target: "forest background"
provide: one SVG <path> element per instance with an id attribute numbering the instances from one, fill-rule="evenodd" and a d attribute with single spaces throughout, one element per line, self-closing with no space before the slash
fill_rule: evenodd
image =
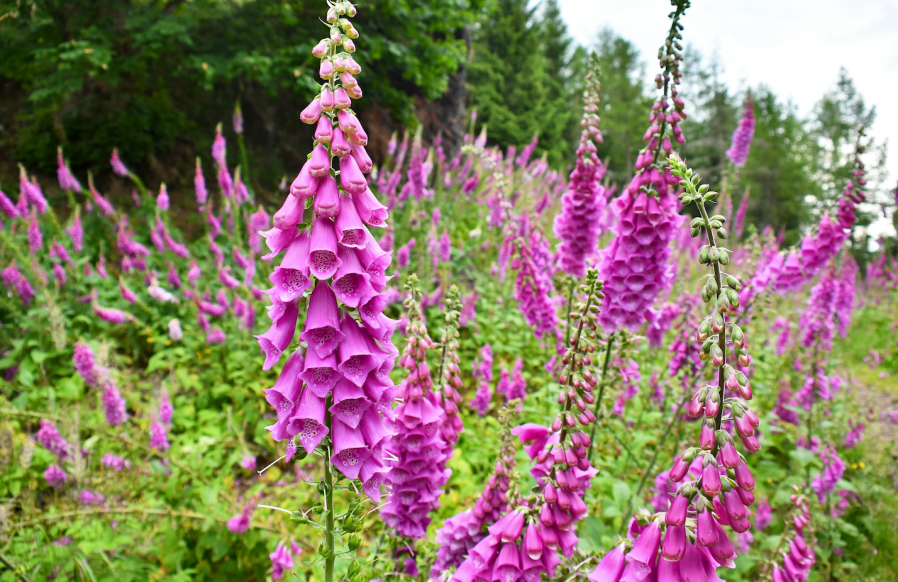
<path id="1" fill-rule="evenodd" d="M 209 151 L 216 124 L 227 120 L 238 102 L 245 118 L 245 154 L 254 173 L 242 176 L 262 201 L 274 201 L 280 179 L 300 164 L 311 129 L 299 121 L 298 111 L 317 89 L 309 50 L 316 34 L 318 2 L 261 0 L 241 3 L 212 0 L 153 2 L 109 0 L 0 2 L 0 178 L 0 184 L 14 182 L 21 162 L 32 172 L 54 175 L 57 144 L 62 144 L 74 172 L 94 171 L 100 189 L 115 197 L 128 197 L 108 171 L 108 152 L 116 146 L 137 172 L 167 183 L 175 206 L 189 207 L 195 156 Z M 450 151 L 459 147 L 474 110 L 478 126 L 487 125 L 489 145 L 522 147 L 539 135 L 537 151 L 559 170 L 570 165 L 579 130 L 581 81 L 589 51 L 596 51 L 601 65 L 601 125 L 605 140 L 598 154 L 608 167 L 608 184 L 626 184 L 642 141 L 652 82 L 645 68 L 655 55 L 639 54 L 632 42 L 605 28 L 589 47 L 573 42 L 556 0 L 375 0 L 359 21 L 369 41 L 360 51 L 368 66 L 360 78 L 367 90 L 359 108 L 371 136 L 371 155 L 380 162 L 392 132 L 422 125 L 426 143 L 441 133 Z M 845 69 L 808 117 L 800 115 L 794 105 L 762 84 L 739 92 L 718 80 L 721 64 L 687 47 L 684 88 L 689 118 L 683 126 L 690 138 L 681 154 L 713 182 L 724 182 L 725 152 L 747 93 L 754 98 L 758 119 L 753 154 L 738 176 L 725 177 L 739 197 L 750 191 L 748 222 L 782 232 L 786 245 L 798 241 L 802 227 L 813 223 L 834 204 L 850 170 L 851 137 L 862 126 L 869 127 L 875 116 Z M 869 191 L 882 202 L 893 185 L 885 183 L 886 142 L 874 140 Z M 871 242 L 860 236 L 851 241 L 862 268 Z M 883 229 L 864 229 L 877 218 L 875 205 L 858 224 L 871 240 Z M 224 124 L 225 137 L 235 137 L 229 123 Z"/>

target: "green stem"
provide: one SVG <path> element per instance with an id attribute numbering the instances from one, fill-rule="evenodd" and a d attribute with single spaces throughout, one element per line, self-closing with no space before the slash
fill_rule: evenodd
<path id="1" fill-rule="evenodd" d="M 333 486 L 333 480 L 332 469 L 329 448 L 325 454 L 324 465 L 325 501 L 325 509 L 326 513 L 325 524 L 325 542 L 327 551 L 327 555 L 325 559 L 325 582 L 333 582 L 334 578 L 335 546 L 334 532 L 335 528 L 334 523 Z M 326 413 L 326 426 L 332 427 L 332 416 L 329 410 Z M 329 409 L 332 398 L 329 395 L 327 404 Z"/>
<path id="2" fill-rule="evenodd" d="M 30 582 L 28 578 L 22 573 L 18 571 L 16 567 L 4 556 L 0 553 L 0 562 L 7 568 L 25 582 Z"/>
<path id="3" fill-rule="evenodd" d="M 578 280 L 571 276 L 571 282 L 568 298 L 565 322 L 567 322 L 565 332 L 565 348 L 569 345 L 570 339 L 571 324 L 570 315 L 572 309 L 574 293 L 577 281 Z"/>
<path id="4" fill-rule="evenodd" d="M 600 409 L 606 385 L 606 377 L 610 362 L 610 358 L 615 337 L 614 331 L 609 337 L 607 341 L 605 354 L 600 383 L 599 393 L 595 403 L 594 412 L 596 419 L 591 428 L 590 435 L 590 440 L 591 444 L 587 456 L 587 460 L 591 462 L 593 452 L 595 448 L 594 440 L 596 431 L 598 425 Z"/>

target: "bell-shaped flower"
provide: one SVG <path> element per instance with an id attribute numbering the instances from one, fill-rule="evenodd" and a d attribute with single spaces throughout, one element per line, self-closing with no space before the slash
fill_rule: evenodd
<path id="1" fill-rule="evenodd" d="M 340 212 L 341 204 L 341 200 L 335 178 L 329 174 L 320 180 L 317 195 L 314 200 L 313 209 L 317 216 L 332 218 L 337 216 Z"/>
<path id="2" fill-rule="evenodd" d="M 281 316 L 274 320 L 268 331 L 261 335 L 255 336 L 258 340 L 261 348 L 266 357 L 263 369 L 268 370 L 278 361 L 283 351 L 292 341 L 295 333 L 298 314 L 298 304 L 294 302 L 283 303 L 285 309 Z"/>
<path id="3" fill-rule="evenodd" d="M 685 552 L 685 548 L 687 541 L 685 525 L 669 525 L 666 529 L 662 546 L 662 556 L 664 560 L 671 561 L 677 561 L 681 560 Z"/>
<path id="4" fill-rule="evenodd" d="M 733 560 L 736 556 L 735 550 L 728 536 L 719 523 L 715 519 L 714 526 L 718 534 L 718 543 L 707 548 L 710 554 L 715 561 L 722 566 L 731 568 L 735 567 Z"/>
<path id="5" fill-rule="evenodd" d="M 320 96 L 321 94 L 322 109 L 329 112 L 333 110 L 335 106 L 334 94 L 329 88 L 325 87 L 321 91 Z M 329 122 L 331 120 L 328 118 Z"/>
<path id="6" fill-rule="evenodd" d="M 361 264 L 365 270 L 371 277 L 370 281 L 373 288 L 379 292 L 381 292 L 391 277 L 386 277 L 386 271 L 392 261 L 392 253 L 383 250 L 371 234 L 367 231 L 367 241 L 364 248 L 358 249 L 356 253 Z"/>
<path id="7" fill-rule="evenodd" d="M 299 173 L 291 185 L 290 190 L 290 195 L 300 200 L 305 200 L 315 195 L 317 191 L 320 178 L 311 175 L 311 159 L 304 164 Z M 330 123 L 326 118 L 322 118 L 322 121 L 326 121 L 329 127 Z"/>
<path id="8" fill-rule="evenodd" d="M 355 204 L 358 213 L 363 222 L 372 227 L 385 227 L 388 216 L 387 208 L 379 202 L 370 189 L 366 188 L 363 192 L 356 194 L 350 193 Z"/>
<path id="9" fill-rule="evenodd" d="M 680 578 L 683 582 L 707 582 L 708 578 L 705 570 L 701 551 L 690 543 L 687 543 L 683 559 L 679 562 Z"/>
<path id="10" fill-rule="evenodd" d="M 335 155 L 342 158 L 342 157 L 347 156 L 351 153 L 351 146 L 347 140 L 344 132 L 340 128 L 336 128 L 333 132 L 333 136 L 331 146 L 331 152 Z"/>
<path id="11" fill-rule="evenodd" d="M 319 357 L 324 357 L 332 353 L 337 346 L 345 339 L 338 318 L 338 311 L 335 294 L 325 282 L 318 282 L 310 297 L 308 311 L 303 331 L 300 335 L 300 339 L 308 343 L 310 349 L 316 352 Z"/>
<path id="12" fill-rule="evenodd" d="M 324 400 L 312 395 L 310 390 L 306 390 L 300 402 L 309 399 L 309 403 L 300 410 L 291 419 L 291 431 L 310 456 L 323 439 L 330 432 L 323 420 L 324 412 Z M 320 402 L 320 420 L 313 416 L 319 416 L 319 411 L 315 408 Z M 309 393 L 308 398 L 305 393 Z"/>
<path id="13" fill-rule="evenodd" d="M 607 553 L 597 566 L 587 577 L 592 582 L 618 582 L 620 579 L 625 566 L 624 546 L 621 545 Z"/>
<path id="14" fill-rule="evenodd" d="M 381 326 L 377 316 L 382 313 L 386 306 L 386 302 L 381 295 L 374 290 L 360 300 L 358 308 L 358 312 L 365 328 L 373 335 L 372 330 L 379 330 Z"/>
<path id="15" fill-rule="evenodd" d="M 333 432 L 332 436 L 334 449 L 334 454 L 331 459 L 335 467 L 349 479 L 357 479 L 363 463 L 371 454 L 363 438 L 361 429 L 353 429 L 338 419 L 332 419 Z"/>
<path id="16" fill-rule="evenodd" d="M 282 206 L 274 215 L 273 219 L 274 227 L 280 229 L 288 229 L 295 226 L 301 222 L 304 209 L 304 205 L 301 199 L 294 196 L 287 196 Z"/>
<path id="17" fill-rule="evenodd" d="M 345 191 L 353 195 L 362 195 L 368 188 L 368 184 L 358 165 L 353 157 L 348 155 L 340 158 L 339 167 L 340 165 L 340 177 L 341 185 Z"/>
<path id="18" fill-rule="evenodd" d="M 262 260 L 269 261 L 278 254 L 289 247 L 292 242 L 300 233 L 299 229 L 295 226 L 291 226 L 286 229 L 273 228 L 267 231 L 261 231 L 260 233 L 266 240 L 266 244 L 271 252 L 262 256 Z M 190 277 L 191 270 L 188 274 L 188 279 L 193 280 Z"/>
<path id="19" fill-rule="evenodd" d="M 364 413 L 373 403 L 366 397 L 362 388 L 349 381 L 344 378 L 337 382 L 333 390 L 333 397 L 334 405 L 329 409 L 335 419 L 337 418 L 352 428 L 358 427 Z"/>
<path id="20" fill-rule="evenodd" d="M 389 473 L 389 469 L 385 467 L 377 460 L 370 456 L 363 464 L 359 474 L 363 490 L 368 497 L 376 503 L 380 503 L 381 498 L 380 491 L 385 475 Z"/>
<path id="21" fill-rule="evenodd" d="M 321 118 L 322 110 L 322 101 L 317 97 L 300 113 L 300 119 L 303 123 L 310 124 L 314 124 Z"/>
<path id="22" fill-rule="evenodd" d="M 491 536 L 487 536 L 469 551 L 469 558 L 475 571 L 480 572 L 487 568 L 493 560 L 499 548 L 497 540 Z"/>
<path id="23" fill-rule="evenodd" d="M 382 313 L 376 314 L 376 326 L 368 323 L 370 322 L 362 315 L 362 322 L 365 326 L 366 330 L 371 334 L 371 336 L 384 344 L 390 344 L 391 337 L 398 326 L 399 321 L 388 317 Z"/>
<path id="24" fill-rule="evenodd" d="M 660 546 L 661 538 L 661 533 L 659 525 L 653 521 L 640 535 L 634 544 L 633 549 L 626 555 L 631 567 L 635 569 L 635 576 L 641 579 L 646 577 L 652 570 Z"/>
<path id="25" fill-rule="evenodd" d="M 333 289 L 338 299 L 348 307 L 357 308 L 364 297 L 372 292 L 369 275 L 365 273 L 354 250 L 340 245 L 338 255 L 341 265 L 334 275 Z"/>
<path id="26" fill-rule="evenodd" d="M 523 514 L 517 511 L 512 511 L 488 528 L 489 534 L 503 542 L 514 542 L 519 538 L 522 533 L 525 519 Z"/>
<path id="27" fill-rule="evenodd" d="M 332 277 L 341 263 L 337 253 L 337 239 L 333 223 L 329 218 L 320 217 L 313 223 L 308 264 L 312 275 L 321 281 Z"/>
<path id="28" fill-rule="evenodd" d="M 336 358 L 336 354 L 330 354 L 324 357 L 320 357 L 315 350 L 307 350 L 305 356 L 304 367 L 299 377 L 305 382 L 310 390 L 316 395 L 321 398 L 326 398 L 330 391 L 341 378 L 341 376 L 337 369 Z"/>
<path id="29" fill-rule="evenodd" d="M 520 555 L 516 543 L 505 543 L 502 546 L 493 568 L 493 579 L 497 582 L 515 582 L 521 576 L 521 568 Z"/>
<path id="30" fill-rule="evenodd" d="M 360 423 L 360 427 L 364 439 L 369 448 L 373 451 L 378 451 L 389 437 L 393 435 L 384 424 L 380 416 L 374 409 L 369 407 L 364 412 Z"/>
<path id="31" fill-rule="evenodd" d="M 346 312 L 340 322 L 340 328 L 345 337 L 338 347 L 338 357 L 339 363 L 338 368 L 347 379 L 359 386 L 363 385 L 370 372 L 378 368 L 382 362 L 382 358 L 372 353 L 366 340 L 367 331 L 359 327 L 355 320 Z"/>
<path id="32" fill-rule="evenodd" d="M 548 428 L 534 423 L 526 423 L 516 427 L 511 430 L 511 434 L 518 437 L 531 460 L 535 459 L 538 454 L 543 450 L 551 434 Z M 524 443 L 532 443 L 527 445 Z"/>
<path id="33" fill-rule="evenodd" d="M 373 163 L 364 146 L 360 145 L 352 144 L 351 149 L 351 154 L 355 160 L 361 172 L 365 174 L 370 173 L 373 168 Z"/>
<path id="34" fill-rule="evenodd" d="M 299 376 L 304 366 L 304 360 L 300 349 L 290 355 L 273 387 L 269 389 L 264 390 L 267 402 L 276 410 L 279 421 L 287 418 L 291 413 L 298 399 L 302 384 Z"/>
<path id="35" fill-rule="evenodd" d="M 330 155 L 325 145 L 319 144 L 313 150 L 311 158 L 308 162 L 310 176 L 316 178 L 322 178 L 329 174 L 330 168 Z"/>
<path id="36" fill-rule="evenodd" d="M 308 277 L 309 271 L 306 263 L 308 256 L 308 248 L 309 242 L 307 237 L 298 237 L 286 254 L 281 266 L 275 267 L 275 271 L 270 275 L 269 279 L 275 285 L 274 289 L 280 301 L 289 302 L 298 299 L 312 284 Z"/>
<path id="37" fill-rule="evenodd" d="M 352 200 L 348 199 L 342 199 L 340 206 L 340 212 L 335 221 L 335 227 L 338 242 L 343 246 L 361 249 L 366 246 L 368 239 L 367 230 L 360 217 Z"/>
<path id="38" fill-rule="evenodd" d="M 322 116 L 317 123 L 314 135 L 315 140 L 323 144 L 331 144 L 333 136 L 332 120 L 327 116 Z"/>
<path id="39" fill-rule="evenodd" d="M 714 519 L 711 511 L 706 509 L 698 512 L 697 516 L 696 541 L 700 546 L 712 546 L 718 543 L 718 532 L 714 525 Z"/>

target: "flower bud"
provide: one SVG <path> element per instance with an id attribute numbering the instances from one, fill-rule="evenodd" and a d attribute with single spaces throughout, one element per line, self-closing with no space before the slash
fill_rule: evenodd
<path id="1" fill-rule="evenodd" d="M 720 409 L 720 401 L 718 392 L 716 388 L 708 391 L 708 395 L 705 404 L 705 414 L 706 418 L 711 419 L 716 417 Z"/>
<path id="2" fill-rule="evenodd" d="M 339 28 L 337 27 L 332 27 L 330 31 L 330 35 L 329 36 L 332 43 L 337 46 L 341 45 L 343 42 L 343 38 Z"/>
<path id="3" fill-rule="evenodd" d="M 720 452 L 723 465 L 728 468 L 734 468 L 741 464 L 741 461 L 735 448 L 732 442 L 726 440 Z"/>
<path id="4" fill-rule="evenodd" d="M 714 524 L 714 519 L 710 510 L 705 509 L 697 513 L 696 541 L 698 545 L 705 547 L 713 546 L 718 543 L 719 539 L 717 529 Z"/>
<path id="5" fill-rule="evenodd" d="M 742 442 L 746 449 L 751 452 L 758 452 L 760 449 L 760 445 L 758 440 L 754 435 L 746 437 L 741 437 Z"/>
<path id="6" fill-rule="evenodd" d="M 714 420 L 706 418 L 702 424 L 700 435 L 700 447 L 704 450 L 710 451 L 714 446 Z"/>
<path id="7" fill-rule="evenodd" d="M 685 524 L 685 522 L 689 505 L 689 498 L 684 495 L 677 495 L 674 499 L 666 513 L 665 518 L 665 523 L 670 526 L 681 526 Z"/>
<path id="8" fill-rule="evenodd" d="M 713 344 L 710 349 L 710 356 L 713 367 L 720 367 L 724 362 L 724 354 L 719 345 Z"/>
<path id="9" fill-rule="evenodd" d="M 746 463 L 743 462 L 734 469 L 735 479 L 739 487 L 748 491 L 752 491 L 755 487 L 755 481 Z"/>
<path id="10" fill-rule="evenodd" d="M 300 114 L 300 118 L 303 123 L 310 124 L 317 123 L 322 114 L 322 104 L 320 98 L 315 98 L 310 103 Z"/>
<path id="11" fill-rule="evenodd" d="M 317 58 L 323 58 L 327 53 L 327 40 L 322 39 L 318 44 L 314 46 L 312 50 L 312 54 Z"/>
<path id="12" fill-rule="evenodd" d="M 354 53 L 355 52 L 355 48 L 354 43 L 351 39 L 344 39 L 343 42 L 343 48 L 346 52 L 350 53 Z"/>
<path id="13" fill-rule="evenodd" d="M 334 96 L 334 104 L 337 109 L 348 109 L 351 105 L 351 101 L 345 89 L 341 87 L 336 90 Z"/>
<path id="14" fill-rule="evenodd" d="M 326 116 L 322 116 L 318 121 L 314 135 L 315 140 L 324 144 L 331 144 L 333 134 L 332 129 L 332 122 L 330 118 Z"/>
<path id="15" fill-rule="evenodd" d="M 319 69 L 319 74 L 320 78 L 327 80 L 331 79 L 334 74 L 334 68 L 332 63 L 326 59 L 322 59 Z"/>
<path id="16" fill-rule="evenodd" d="M 717 466 L 715 460 L 706 458 L 707 463 L 703 469 L 702 478 L 702 490 L 707 496 L 712 497 L 716 496 L 721 491 L 721 484 Z"/>
<path id="17" fill-rule="evenodd" d="M 320 97 L 322 111 L 332 112 L 335 106 L 334 98 L 334 94 L 329 88 L 325 87 L 321 89 Z"/>

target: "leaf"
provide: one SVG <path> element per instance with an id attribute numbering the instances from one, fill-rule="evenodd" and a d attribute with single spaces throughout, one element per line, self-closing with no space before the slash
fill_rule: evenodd
<path id="1" fill-rule="evenodd" d="M 613 497 L 616 504 L 620 507 L 624 506 L 630 498 L 631 492 L 629 487 L 624 481 L 616 481 L 612 487 Z"/>

